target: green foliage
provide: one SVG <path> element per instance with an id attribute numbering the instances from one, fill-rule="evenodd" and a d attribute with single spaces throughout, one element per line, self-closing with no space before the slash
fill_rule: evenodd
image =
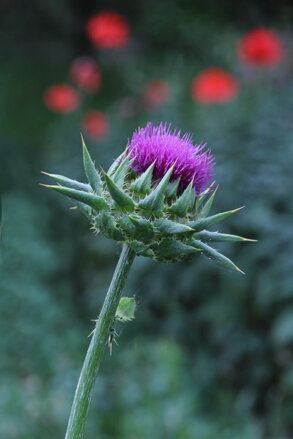
<path id="1" fill-rule="evenodd" d="M 137 178 L 130 186 L 130 190 L 137 194 L 138 195 L 145 195 L 149 193 L 151 189 L 151 187 L 153 171 L 154 164 L 151 164 L 148 169 Z"/>
<path id="2" fill-rule="evenodd" d="M 82 138 L 83 160 L 85 172 L 89 183 L 94 192 L 100 196 L 102 195 L 103 186 L 101 177 L 98 171 L 97 171 L 93 162 L 86 147 L 83 137 Z"/>
<path id="3" fill-rule="evenodd" d="M 157 217 L 161 217 L 163 215 L 164 205 L 165 191 L 169 181 L 173 168 L 170 168 L 162 179 L 158 184 L 154 190 L 142 200 L 139 203 L 139 207 L 143 210 Z"/>
<path id="4" fill-rule="evenodd" d="M 134 297 L 122 297 L 119 302 L 118 308 L 116 312 L 116 316 L 115 316 L 118 321 L 125 322 L 130 321 L 134 319 L 134 317 L 136 306 L 136 302 Z"/>
<path id="5" fill-rule="evenodd" d="M 180 217 L 185 217 L 189 211 L 193 208 L 195 202 L 194 195 L 194 188 L 192 182 L 191 182 L 187 187 L 179 198 L 170 206 L 169 211 L 171 214 Z"/>

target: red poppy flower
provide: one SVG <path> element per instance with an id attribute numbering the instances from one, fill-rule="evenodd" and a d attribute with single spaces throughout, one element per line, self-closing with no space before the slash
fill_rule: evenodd
<path id="1" fill-rule="evenodd" d="M 47 107 L 51 110 L 58 113 L 68 113 L 74 111 L 78 107 L 80 103 L 80 99 L 79 95 L 76 90 L 72 87 L 68 85 L 64 84 L 57 84 L 50 87 L 45 91 L 44 96 L 44 102 Z"/>
<path id="2" fill-rule="evenodd" d="M 77 58 L 71 66 L 69 74 L 71 79 L 83 89 L 87 92 L 90 93 L 96 92 L 99 88 L 101 84 L 101 76 L 100 71 L 98 67 L 92 59 L 88 58 Z"/>
<path id="3" fill-rule="evenodd" d="M 99 48 L 104 49 L 116 48 L 120 48 L 124 46 L 128 43 L 130 34 L 129 26 L 127 20 L 116 12 L 105 11 L 94 15 L 90 17 L 86 24 L 86 31 L 87 35 L 94 45 Z"/>
<path id="4" fill-rule="evenodd" d="M 199 102 L 204 104 L 225 103 L 233 99 L 237 95 L 239 88 L 238 84 L 236 80 L 231 74 L 220 68 L 209 68 L 200 73 L 192 82 L 191 87 L 191 93 L 193 98 Z"/>
<path id="5" fill-rule="evenodd" d="M 109 130 L 109 125 L 107 117 L 101 112 L 96 110 L 91 110 L 85 114 L 82 120 L 82 126 L 87 136 L 93 139 L 98 140 L 103 140 L 106 136 Z"/>
<path id="6" fill-rule="evenodd" d="M 244 36 L 240 41 L 238 47 L 238 54 L 241 59 L 249 64 L 253 64 L 261 66 L 268 66 L 278 64 L 281 60 L 284 54 L 284 50 L 283 43 L 275 32 L 271 30 L 264 28 L 258 28 L 251 31 Z"/>
<path id="7" fill-rule="evenodd" d="M 154 80 L 150 82 L 149 82 L 146 87 L 144 91 L 143 97 L 147 104 L 151 106 L 157 106 L 162 104 L 169 98 L 170 94 L 170 88 L 168 84 L 163 81 L 159 80 Z"/>

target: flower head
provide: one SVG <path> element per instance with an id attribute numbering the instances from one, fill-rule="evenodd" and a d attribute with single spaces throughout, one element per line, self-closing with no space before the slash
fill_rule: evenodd
<path id="1" fill-rule="evenodd" d="M 226 103 L 230 101 L 235 98 L 238 92 L 239 87 L 237 81 L 231 74 L 220 68 L 209 68 L 200 73 L 192 82 L 191 87 L 191 93 L 193 98 L 199 102 L 205 104 L 221 104 Z"/>
<path id="2" fill-rule="evenodd" d="M 257 28 L 246 34 L 240 41 L 238 47 L 238 54 L 241 59 L 247 63 L 262 66 L 268 66 L 278 64 L 281 60 L 284 54 L 284 50 L 283 43 L 275 32 L 269 29 L 263 28 Z"/>
<path id="3" fill-rule="evenodd" d="M 205 145 L 194 145 L 190 134 L 181 135 L 180 132 L 171 129 L 171 125 L 161 123 L 158 127 L 149 122 L 145 128 L 138 129 L 134 134 L 128 145 L 128 151 L 133 159 L 132 168 L 134 172 L 142 173 L 154 162 L 153 177 L 158 180 L 163 178 L 167 171 L 173 166 L 173 171 L 171 175 L 171 180 L 180 179 L 180 185 L 182 189 L 186 188 L 191 181 L 198 195 L 206 188 L 211 178 L 214 161 L 213 157 L 209 152 L 204 150 Z"/>
<path id="4" fill-rule="evenodd" d="M 146 127 L 135 132 L 126 149 L 107 171 L 98 172 L 83 141 L 83 161 L 88 184 L 55 174 L 46 174 L 58 181 L 56 185 L 46 185 L 54 190 L 72 199 L 91 221 L 93 229 L 107 237 L 127 245 L 138 255 L 152 258 L 162 262 L 174 262 L 183 260 L 193 254 L 203 253 L 223 266 L 241 272 L 239 268 L 229 259 L 210 246 L 210 242 L 241 241 L 248 241 L 244 238 L 210 231 L 209 228 L 239 210 L 239 208 L 209 216 L 216 190 L 201 192 L 210 177 L 214 159 L 209 152 L 203 151 L 203 146 L 194 146 L 188 133 L 180 137 L 180 132 L 172 131 L 170 125 L 162 124 L 154 126 L 149 122 Z M 177 189 L 180 181 L 185 190 Z"/>
<path id="5" fill-rule="evenodd" d="M 104 11 L 90 17 L 86 24 L 86 32 L 89 38 L 95 46 L 101 49 L 105 49 L 120 48 L 124 47 L 129 41 L 129 36 L 130 32 L 128 23 L 126 19 L 122 16 L 114 12 L 110 11 Z"/>
<path id="6" fill-rule="evenodd" d="M 80 100 L 79 94 L 77 92 L 74 88 L 68 85 L 64 84 L 57 84 L 50 87 L 45 91 L 44 96 L 44 102 L 47 107 L 51 110 L 58 113 L 68 113 L 74 111 L 79 106 Z"/>

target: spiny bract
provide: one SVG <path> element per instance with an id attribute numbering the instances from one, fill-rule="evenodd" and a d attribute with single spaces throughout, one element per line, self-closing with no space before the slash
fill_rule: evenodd
<path id="1" fill-rule="evenodd" d="M 211 154 L 202 151 L 202 147 L 194 147 L 194 156 L 190 155 L 192 144 L 189 136 L 180 138 L 179 134 L 171 133 L 170 128 L 163 125 L 156 127 L 147 124 L 146 129 L 137 131 L 125 151 L 112 165 L 107 172 L 97 170 L 83 141 L 83 161 L 88 184 L 54 174 L 45 174 L 57 180 L 58 185 L 45 185 L 73 199 L 77 207 L 85 213 L 90 220 L 95 231 L 100 232 L 107 237 L 130 246 L 137 255 L 149 257 L 162 262 L 172 262 L 179 261 L 195 253 L 203 253 L 223 266 L 238 271 L 242 272 L 232 261 L 210 246 L 209 242 L 234 241 L 251 241 L 239 236 L 211 232 L 207 229 L 231 215 L 239 209 L 232 210 L 209 216 L 216 190 L 213 184 L 205 188 L 207 182 L 210 178 L 213 161 Z M 147 146 L 154 135 L 156 148 L 150 148 L 150 159 L 147 154 Z M 184 168 L 184 156 L 188 159 Z M 167 164 L 162 157 L 166 158 Z"/>

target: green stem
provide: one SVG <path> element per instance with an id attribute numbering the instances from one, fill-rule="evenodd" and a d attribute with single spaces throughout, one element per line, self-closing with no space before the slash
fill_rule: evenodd
<path id="1" fill-rule="evenodd" d="M 68 424 L 65 439 L 82 439 L 89 406 L 94 385 L 105 347 L 109 336 L 109 332 L 113 323 L 123 288 L 129 271 L 135 256 L 134 252 L 126 245 L 123 245 L 120 257 L 110 285 L 100 314 L 97 320 L 96 327 L 91 340 L 84 362 L 76 390 Z"/>

